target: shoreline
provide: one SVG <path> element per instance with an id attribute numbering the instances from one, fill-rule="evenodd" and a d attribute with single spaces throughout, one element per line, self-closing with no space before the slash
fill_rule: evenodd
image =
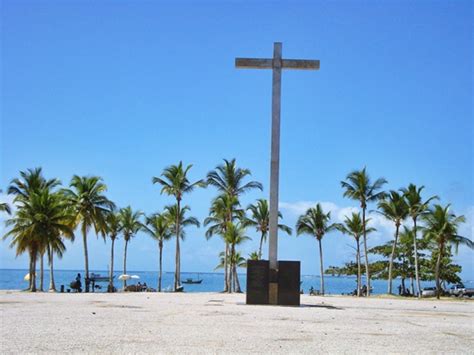
<path id="1" fill-rule="evenodd" d="M 3 353 L 35 352 L 154 353 L 222 353 L 235 352 L 246 353 L 375 352 L 387 353 L 418 352 L 448 352 L 469 353 L 474 345 L 474 303 L 468 300 L 403 299 L 396 297 L 382 297 L 360 298 L 348 296 L 316 296 L 302 295 L 300 307 L 266 306 L 245 305 L 245 294 L 203 293 L 83 293 L 76 297 L 61 293 L 9 291 L 1 290 L 0 294 L 1 328 Z"/>

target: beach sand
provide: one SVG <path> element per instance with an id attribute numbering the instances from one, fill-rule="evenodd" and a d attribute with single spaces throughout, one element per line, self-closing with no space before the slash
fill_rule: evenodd
<path id="1" fill-rule="evenodd" d="M 166 353 L 304 353 L 327 352 L 335 353 L 374 352 L 382 353 L 443 352 L 472 353 L 474 346 L 474 301 L 452 300 L 423 300 L 374 297 L 370 299 L 340 296 L 314 297 L 302 295 L 302 307 L 245 306 L 245 295 L 210 293 L 177 294 L 167 293 L 65 294 L 38 293 L 34 294 L 15 291 L 0 291 L 1 353 L 47 352 Z"/>

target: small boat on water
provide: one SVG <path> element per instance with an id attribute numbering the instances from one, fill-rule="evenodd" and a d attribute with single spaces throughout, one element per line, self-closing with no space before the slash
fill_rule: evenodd
<path id="1" fill-rule="evenodd" d="M 103 276 L 99 274 L 91 273 L 89 277 L 90 281 L 93 282 L 106 282 L 110 280 L 110 277 L 108 276 Z M 115 278 L 115 275 L 112 277 Z"/>
<path id="2" fill-rule="evenodd" d="M 203 280 L 202 279 L 196 280 L 194 280 L 190 278 L 187 279 L 181 282 L 184 284 L 201 284 Z"/>
<path id="3" fill-rule="evenodd" d="M 198 278 L 196 279 L 188 278 L 182 281 L 183 284 L 201 284 L 203 280 L 199 278 L 199 274 L 198 273 Z"/>

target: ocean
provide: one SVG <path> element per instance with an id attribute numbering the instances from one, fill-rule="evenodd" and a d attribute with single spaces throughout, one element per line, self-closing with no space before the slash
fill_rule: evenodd
<path id="1" fill-rule="evenodd" d="M 199 278 L 203 280 L 201 284 L 184 284 L 184 292 L 219 292 L 223 290 L 224 273 L 208 273 L 182 272 L 182 280 L 189 278 L 195 279 Z M 10 289 L 21 290 L 27 288 L 28 282 L 23 280 L 28 271 L 23 269 L 0 269 L 0 289 Z M 356 278 L 352 276 L 335 276 L 325 275 L 325 288 L 326 294 L 337 294 L 348 293 L 352 291 L 356 288 Z M 55 270 L 54 272 L 56 287 L 59 291 L 61 285 L 64 285 L 66 290 L 69 286 L 70 282 L 74 280 L 78 272 L 84 277 L 84 270 Z M 158 273 L 151 271 L 128 271 L 128 274 L 140 276 L 138 280 L 128 280 L 128 285 L 138 282 L 145 283 L 150 287 L 157 288 Z M 313 275 L 303 275 L 301 278 L 302 283 L 301 287 L 307 294 L 311 286 L 316 290 L 320 290 L 320 277 Z M 382 294 L 387 292 L 387 280 L 372 280 L 373 294 Z M 162 289 L 166 291 L 172 291 L 174 272 L 163 272 Z M 115 272 L 114 286 L 118 289 L 122 288 L 123 282 L 116 279 L 123 272 Z M 242 290 L 245 292 L 246 284 L 246 274 L 240 273 L 239 278 Z M 49 284 L 49 271 L 45 270 L 44 277 L 44 288 L 48 290 Z M 98 284 L 102 288 L 95 290 L 98 292 L 105 292 L 107 288 L 107 282 Z M 422 282 L 422 287 L 436 286 L 433 281 Z M 395 279 L 392 287 L 395 293 L 401 280 Z M 90 271 L 104 276 L 108 274 L 105 270 L 93 270 Z M 468 281 L 464 283 L 468 287 L 474 287 L 474 281 Z M 37 286 L 39 286 L 39 271 L 38 273 Z M 406 286 L 409 287 L 409 282 L 406 282 Z"/>

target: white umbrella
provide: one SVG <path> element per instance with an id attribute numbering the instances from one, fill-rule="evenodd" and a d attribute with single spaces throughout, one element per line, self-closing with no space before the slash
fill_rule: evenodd
<path id="1" fill-rule="evenodd" d="M 132 278 L 133 277 L 127 274 L 123 274 L 119 276 L 118 279 L 123 281 L 128 280 Z"/>
<path id="2" fill-rule="evenodd" d="M 30 273 L 27 273 L 24 277 L 24 281 L 30 281 Z"/>
<path id="3" fill-rule="evenodd" d="M 133 275 L 132 274 L 131 279 L 139 279 L 141 278 L 137 275 Z"/>

